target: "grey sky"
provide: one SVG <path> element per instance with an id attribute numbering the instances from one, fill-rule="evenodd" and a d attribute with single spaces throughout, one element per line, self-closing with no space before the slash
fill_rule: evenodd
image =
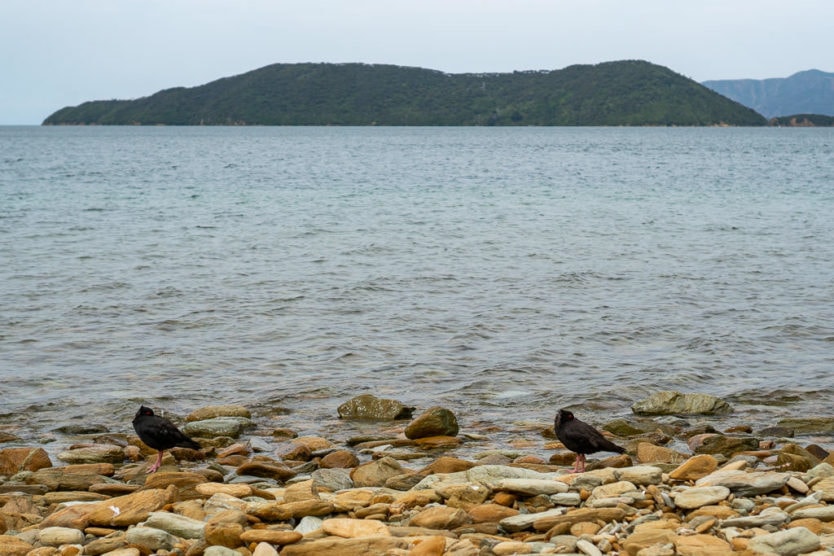
<path id="1" fill-rule="evenodd" d="M 455 73 L 564 68 L 569 65 L 638 58 L 665 66 L 694 80 L 783 77 L 811 68 L 834 72 L 833 1 L 825 0 L 431 0 L 0 0 L 0 124 L 37 124 L 57 109 L 89 100 L 138 98 L 174 86 L 193 86 L 279 62 L 363 62 L 415 66 Z"/>

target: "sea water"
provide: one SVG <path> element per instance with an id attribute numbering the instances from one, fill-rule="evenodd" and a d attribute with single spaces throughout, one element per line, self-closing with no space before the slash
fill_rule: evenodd
<path id="1" fill-rule="evenodd" d="M 349 435 L 337 414 L 338 405 L 363 392 L 398 399 L 418 410 L 439 404 L 456 412 L 462 429 L 503 431 L 551 423 L 557 408 L 568 406 L 591 423 L 631 414 L 630 405 L 658 390 L 707 393 L 727 399 L 736 411 L 722 423 L 768 426 L 787 416 L 830 415 L 834 393 L 834 129 L 722 128 L 16 127 L 0 127 L 0 427 L 28 440 L 59 439 L 62 425 L 97 425 L 114 432 L 130 432 L 130 419 L 140 403 L 182 415 L 204 405 L 239 403 L 253 408 L 269 426 L 288 426 L 304 434 Z"/>

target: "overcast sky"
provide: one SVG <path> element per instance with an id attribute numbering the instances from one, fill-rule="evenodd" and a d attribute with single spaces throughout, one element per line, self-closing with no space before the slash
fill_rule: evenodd
<path id="1" fill-rule="evenodd" d="M 454 73 L 548 69 L 626 59 L 641 59 L 664 66 L 695 80 L 784 77 L 806 69 L 834 70 L 834 0 L 267 0 L 0 0 L 0 124 L 37 124 L 57 109 L 90 100 L 138 98 L 174 86 L 193 86 L 279 62 L 355 62 L 392 64 L 428 68 Z"/>

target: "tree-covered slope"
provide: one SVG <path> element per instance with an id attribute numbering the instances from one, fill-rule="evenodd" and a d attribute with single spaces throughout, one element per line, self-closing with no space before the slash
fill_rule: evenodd
<path id="1" fill-rule="evenodd" d="M 765 119 L 754 111 L 664 67 L 641 61 L 623 61 L 589 65 L 578 65 L 555 71 L 531 71 L 495 74 L 448 74 L 433 70 L 387 65 L 347 64 L 276 64 L 195 87 L 163 90 L 151 96 L 133 100 L 92 101 L 59 110 L 42 122 L 46 125 L 73 124 L 126 125 L 543 125 L 765 125 Z"/>

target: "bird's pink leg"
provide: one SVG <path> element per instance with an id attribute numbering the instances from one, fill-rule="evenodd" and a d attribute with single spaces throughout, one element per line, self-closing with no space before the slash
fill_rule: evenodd
<path id="1" fill-rule="evenodd" d="M 577 454 L 576 458 L 573 472 L 577 473 L 581 473 L 585 472 L 585 464 L 586 458 L 584 454 Z"/>
<path id="2" fill-rule="evenodd" d="M 158 470 L 162 463 L 163 454 L 163 450 L 159 450 L 157 460 L 147 472 L 148 474 L 153 473 Z"/>

